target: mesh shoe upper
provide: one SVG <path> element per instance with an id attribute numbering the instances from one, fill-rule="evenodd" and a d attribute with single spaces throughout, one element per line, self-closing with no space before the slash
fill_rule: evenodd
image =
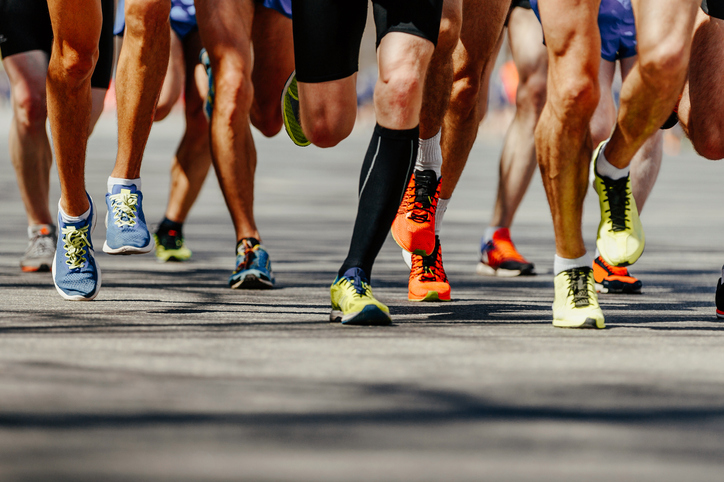
<path id="1" fill-rule="evenodd" d="M 553 307 L 553 322 L 554 326 L 566 328 L 605 328 L 604 317 L 599 305 L 594 285 L 593 270 L 589 267 L 581 267 L 563 271 L 554 277 L 554 283 L 555 293 Z"/>
<path id="2" fill-rule="evenodd" d="M 442 252 L 439 237 L 436 236 L 436 241 L 435 248 L 429 256 L 412 255 L 411 259 L 412 265 L 409 278 L 409 286 L 408 299 L 412 301 L 419 301 L 423 300 L 432 301 L 446 301 L 450 300 L 451 289 L 443 266 L 442 257 Z"/>
<path id="3" fill-rule="evenodd" d="M 20 265 L 23 271 L 48 271 L 51 269 L 57 241 L 57 228 L 53 225 L 44 225 L 29 226 L 28 231 L 30 237 L 28 245 L 24 254 L 20 261 Z"/>
<path id="4" fill-rule="evenodd" d="M 125 247 L 143 249 L 149 247 L 151 243 L 151 236 L 148 230 L 142 207 L 143 195 L 135 186 L 114 185 L 111 193 L 106 194 L 106 201 L 108 212 L 106 220 L 106 245 L 112 250 L 117 250 Z"/>
<path id="5" fill-rule="evenodd" d="M 509 228 L 499 228 L 494 232 L 491 240 L 482 244 L 481 249 L 481 266 L 478 268 L 490 268 L 484 270 L 478 269 L 479 274 L 492 274 L 501 275 L 505 272 L 510 275 L 530 275 L 535 274 L 535 268 L 534 264 L 526 260 L 517 250 L 511 239 Z"/>
<path id="6" fill-rule="evenodd" d="M 356 267 L 347 270 L 342 277 L 338 277 L 332 285 L 330 291 L 332 310 L 330 317 L 332 321 L 348 324 L 381 325 L 390 324 L 389 308 L 374 298 L 370 285 L 363 270 Z"/>
<path id="7" fill-rule="evenodd" d="M 250 288 L 255 288 L 272 287 L 275 281 L 272 271 L 271 261 L 268 253 L 258 240 L 251 238 L 244 238 L 237 244 L 236 267 L 229 279 L 230 286 L 235 287 L 244 288 L 243 284 L 249 276 Z M 264 286 L 258 286 L 259 283 Z"/>

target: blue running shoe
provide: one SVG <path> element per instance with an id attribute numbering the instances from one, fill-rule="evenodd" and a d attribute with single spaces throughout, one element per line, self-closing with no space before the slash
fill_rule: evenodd
<path id="1" fill-rule="evenodd" d="M 215 96 L 214 79 L 209 56 L 205 48 L 201 50 L 199 57 L 202 64 L 205 69 L 208 76 L 208 90 L 204 110 L 208 119 L 211 119 L 214 104 Z"/>
<path id="2" fill-rule="evenodd" d="M 254 238 L 243 238 L 237 245 L 236 268 L 229 279 L 229 284 L 232 289 L 268 289 L 273 288 L 275 282 L 268 253 L 262 245 Z"/>
<path id="3" fill-rule="evenodd" d="M 102 250 L 109 254 L 140 254 L 147 253 L 153 250 L 154 244 L 146 224 L 142 208 L 143 194 L 133 185 L 129 186 L 117 184 L 113 186 L 111 193 L 106 194 L 106 201 L 108 212 L 106 219 L 106 240 Z"/>
<path id="4" fill-rule="evenodd" d="M 92 199 L 88 196 L 91 212 L 87 220 L 74 223 L 65 223 L 59 212 L 58 217 L 58 234 L 56 250 L 54 255 L 52 272 L 54 285 L 59 294 L 67 300 L 88 301 L 96 298 L 101 286 L 101 272 L 95 261 L 91 235 L 96 223 L 96 210 Z"/>

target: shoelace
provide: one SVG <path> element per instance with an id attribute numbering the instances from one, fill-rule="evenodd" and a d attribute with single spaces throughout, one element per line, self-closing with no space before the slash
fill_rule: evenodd
<path id="1" fill-rule="evenodd" d="M 130 190 L 122 189 L 121 193 L 109 196 L 113 210 L 114 222 L 118 227 L 128 226 L 132 226 L 136 224 L 135 220 L 138 200 L 138 194 L 131 193 Z"/>
<path id="2" fill-rule="evenodd" d="M 413 257 L 413 275 L 420 278 L 421 281 L 446 281 L 447 279 L 443 267 L 439 246 L 439 243 L 433 252 L 428 256 Z"/>
<path id="3" fill-rule="evenodd" d="M 609 210 L 612 223 L 612 231 L 617 232 L 626 230 L 627 216 L 627 212 L 629 208 L 630 201 L 627 188 L 628 182 L 628 176 L 617 180 L 613 180 L 603 177 L 606 199 L 608 201 L 610 209 Z"/>
<path id="4" fill-rule="evenodd" d="M 64 243 L 66 262 L 70 269 L 79 269 L 83 267 L 86 261 L 85 256 L 87 252 L 86 247 L 90 246 L 88 239 L 89 226 L 78 229 L 73 226 L 68 227 L 63 227 L 61 231 Z"/>
<path id="5" fill-rule="evenodd" d="M 590 304 L 588 289 L 588 269 L 584 268 L 575 268 L 568 271 L 567 272 L 569 280 L 569 296 L 572 296 L 575 307 L 584 307 Z"/>
<path id="6" fill-rule="evenodd" d="M 427 222 L 432 215 L 433 209 L 436 205 L 435 195 L 438 187 L 438 181 L 435 174 L 430 175 L 426 172 L 416 172 L 414 186 L 408 186 L 408 191 L 405 196 L 414 196 L 414 202 L 410 202 L 407 208 L 410 213 L 409 218 L 413 221 L 419 223 Z"/>

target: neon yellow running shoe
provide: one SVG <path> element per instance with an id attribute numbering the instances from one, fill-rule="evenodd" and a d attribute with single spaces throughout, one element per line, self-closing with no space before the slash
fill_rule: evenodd
<path id="1" fill-rule="evenodd" d="M 598 229 L 596 245 L 605 261 L 614 266 L 627 266 L 633 264 L 643 253 L 645 246 L 645 236 L 631 188 L 630 176 L 617 180 L 613 180 L 597 173 L 596 166 L 602 147 L 606 144 L 602 142 L 596 149 L 593 155 L 594 187 L 598 195 L 601 214 L 601 219 Z"/>
<path id="2" fill-rule="evenodd" d="M 179 236 L 172 230 L 166 235 L 160 235 L 157 233 L 153 235 L 156 244 L 155 253 L 157 261 L 163 263 L 171 261 L 181 262 L 190 259 L 192 255 L 192 251 L 185 246 L 183 237 Z"/>
<path id="3" fill-rule="evenodd" d="M 580 267 L 563 271 L 554 277 L 555 293 L 553 307 L 553 325 L 562 328 L 605 328 L 604 317 L 599 305 L 594 283 L 593 270 L 589 267 Z"/>
<path id="4" fill-rule="evenodd" d="M 375 299 L 363 270 L 359 268 L 349 268 L 342 277 L 338 277 L 330 288 L 332 309 L 330 316 L 331 321 L 351 325 L 389 325 L 391 321 L 388 307 Z"/>
<path id="5" fill-rule="evenodd" d="M 296 76 L 296 72 L 293 72 L 287 81 L 282 92 L 281 101 L 281 107 L 285 130 L 293 142 L 300 147 L 305 147 L 311 144 L 304 134 L 301 124 L 299 109 L 300 105 L 299 100 Z"/>

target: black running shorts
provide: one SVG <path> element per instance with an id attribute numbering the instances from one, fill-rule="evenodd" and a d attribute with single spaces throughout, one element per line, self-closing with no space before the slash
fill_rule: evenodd
<path id="1" fill-rule="evenodd" d="M 297 81 L 312 83 L 330 81 L 345 78 L 358 71 L 359 51 L 367 16 L 368 0 L 292 0 L 294 45 Z M 402 32 L 421 37 L 437 44 L 443 0 L 373 0 L 373 13 L 377 34 L 377 47 L 385 35 L 390 32 Z"/>
<path id="2" fill-rule="evenodd" d="M 713 17 L 724 20 L 724 0 L 703 0 L 701 6 L 705 13 Z"/>
<path id="3" fill-rule="evenodd" d="M 0 50 L 3 58 L 18 54 L 36 50 L 41 50 L 50 55 L 52 49 L 53 33 L 46 0 L 0 0 Z M 113 28 L 114 0 L 101 0 L 103 15 L 103 23 L 99 45 L 99 56 L 91 82 L 92 87 L 108 89 L 112 73 L 113 55 Z"/>
<path id="4" fill-rule="evenodd" d="M 511 6 L 511 10 L 514 8 L 518 7 L 527 9 L 531 9 L 532 8 L 529 0 L 513 0 Z"/>

